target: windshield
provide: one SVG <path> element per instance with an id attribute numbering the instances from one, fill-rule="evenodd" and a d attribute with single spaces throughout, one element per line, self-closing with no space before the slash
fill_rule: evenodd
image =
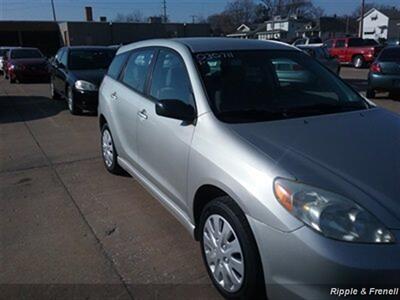
<path id="1" fill-rule="evenodd" d="M 380 55 L 379 58 L 380 61 L 400 61 L 400 47 L 395 47 L 397 48 L 388 48 L 383 50 Z"/>
<path id="2" fill-rule="evenodd" d="M 113 49 L 75 49 L 70 51 L 69 55 L 68 64 L 69 69 L 76 70 L 99 69 L 107 69 L 112 61 L 114 57 L 116 51 Z"/>
<path id="3" fill-rule="evenodd" d="M 12 50 L 11 53 L 11 58 L 14 59 L 22 59 L 37 58 L 41 58 L 43 57 L 41 53 L 38 49 L 19 49 L 17 50 Z"/>
<path id="4" fill-rule="evenodd" d="M 367 109 L 368 105 L 361 96 L 336 76 L 330 72 L 309 56 L 299 51 L 228 51 L 226 52 L 211 52 L 194 54 L 207 92 L 211 108 L 217 117 L 222 121 L 235 123 L 240 122 L 254 122 L 321 114 L 361 109 Z"/>

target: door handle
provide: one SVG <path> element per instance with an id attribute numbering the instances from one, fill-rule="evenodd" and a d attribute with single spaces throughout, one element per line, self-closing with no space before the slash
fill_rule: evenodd
<path id="1" fill-rule="evenodd" d="M 148 117 L 147 113 L 145 109 L 142 110 L 137 113 L 140 118 L 146 120 Z"/>
<path id="2" fill-rule="evenodd" d="M 117 93 L 115 92 L 113 92 L 110 96 L 112 100 L 117 100 L 118 98 Z"/>

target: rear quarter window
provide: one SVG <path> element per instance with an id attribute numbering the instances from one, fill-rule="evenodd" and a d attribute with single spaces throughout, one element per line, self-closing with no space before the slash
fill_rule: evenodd
<path id="1" fill-rule="evenodd" d="M 120 74 L 128 56 L 128 52 L 124 52 L 124 53 L 117 55 L 113 60 L 108 70 L 108 71 L 107 75 L 111 77 L 112 78 L 117 80 Z"/>

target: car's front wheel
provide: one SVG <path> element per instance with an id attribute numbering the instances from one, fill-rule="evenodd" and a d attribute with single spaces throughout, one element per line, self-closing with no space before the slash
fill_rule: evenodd
<path id="1" fill-rule="evenodd" d="M 77 106 L 74 98 L 74 94 L 72 89 L 73 88 L 69 87 L 67 89 L 67 100 L 68 108 L 71 114 L 76 115 L 82 113 L 81 109 Z"/>
<path id="2" fill-rule="evenodd" d="M 117 174 L 122 174 L 123 172 L 122 168 L 119 165 L 117 159 L 117 154 L 111 133 L 107 123 L 103 125 L 101 133 L 101 144 L 102 156 L 104 164 L 106 168 L 110 173 Z"/>
<path id="3" fill-rule="evenodd" d="M 231 198 L 226 196 L 215 199 L 206 205 L 201 215 L 200 222 L 200 240 L 203 259 L 210 277 L 214 285 L 223 296 L 228 299 L 266 299 L 264 278 L 258 249 L 251 229 L 244 214 Z"/>

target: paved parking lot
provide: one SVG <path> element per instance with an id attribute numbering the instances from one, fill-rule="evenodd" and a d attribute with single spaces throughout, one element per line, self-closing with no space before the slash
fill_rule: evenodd
<path id="1" fill-rule="evenodd" d="M 73 116 L 67 111 L 64 102 L 50 100 L 48 84 L 30 84 L 12 85 L 1 79 L 0 87 L 0 284 L 61 284 L 69 290 L 81 288 L 83 293 L 99 293 L 108 299 L 109 293 L 119 299 L 142 298 L 172 299 L 181 298 L 219 298 L 212 287 L 202 264 L 199 246 L 176 220 L 131 177 L 115 176 L 108 174 L 103 166 L 99 150 L 99 134 L 97 117 L 91 115 Z M 12 291 L 3 287 L 3 293 Z M 108 294 L 99 292 L 106 289 Z M 90 299 L 99 299 L 98 295 Z"/>
<path id="2" fill-rule="evenodd" d="M 131 177 L 108 175 L 102 163 L 99 150 L 99 134 L 97 118 L 93 115 L 73 116 L 67 111 L 64 102 L 49 100 L 49 87 L 45 84 L 12 85 L 1 79 L 0 87 L 0 284 L 9 284 L 8 288 L 0 288 L 0 299 L 21 294 L 19 284 L 27 284 L 27 293 L 35 293 L 41 284 L 53 284 L 53 290 L 44 285 L 40 291 L 47 295 L 70 298 L 72 292 L 79 299 L 89 296 L 93 299 L 107 298 L 126 299 L 136 298 L 179 299 L 219 299 L 202 264 L 199 246 L 176 220 Z M 367 70 L 356 70 L 343 67 L 342 76 L 361 91 L 365 90 Z M 376 103 L 400 113 L 400 103 L 379 95 Z"/>

